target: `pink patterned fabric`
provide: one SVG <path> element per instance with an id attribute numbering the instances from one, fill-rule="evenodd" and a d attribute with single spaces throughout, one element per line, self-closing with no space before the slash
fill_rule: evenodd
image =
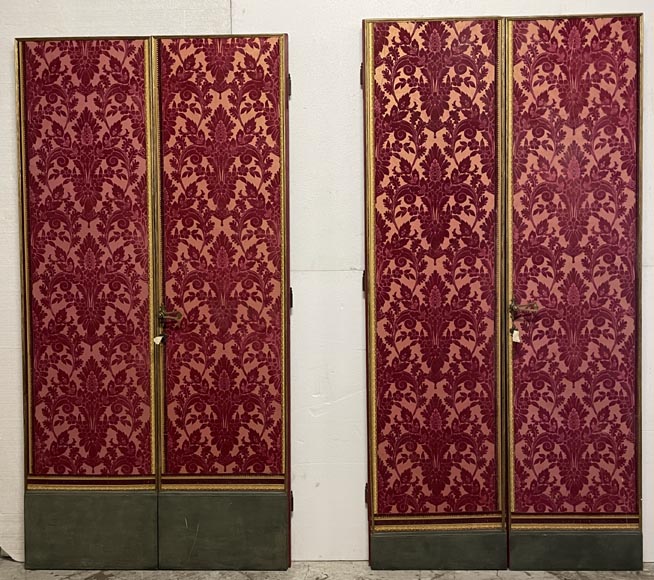
<path id="1" fill-rule="evenodd" d="M 496 132 L 496 20 L 477 21 L 407 21 L 374 23 L 374 97 L 375 215 L 374 232 L 375 237 L 376 357 L 376 381 L 377 497 L 379 514 L 416 514 L 497 511 L 495 328 L 495 237 L 497 173 Z"/>
<path id="2" fill-rule="evenodd" d="M 24 42 L 24 50 L 29 259 L 28 298 L 31 310 L 31 386 L 32 412 L 31 475 L 151 475 L 150 368 L 148 274 L 148 227 L 145 132 L 144 40 L 75 40 L 50 42 Z"/>
<path id="3" fill-rule="evenodd" d="M 280 37 L 227 38 L 165 39 L 160 41 L 161 111 L 164 183 L 163 188 L 165 240 L 165 284 L 167 309 L 183 313 L 181 324 L 170 328 L 166 352 L 166 474 L 283 474 L 282 348 L 281 255 L 283 250 L 280 130 L 281 111 L 285 104 L 280 97 Z"/>
<path id="4" fill-rule="evenodd" d="M 515 511 L 530 513 L 633 513 L 638 511 L 636 446 L 637 422 L 637 281 L 639 114 L 639 25 L 636 17 L 518 21 L 513 24 L 513 200 L 513 247 L 514 291 L 517 302 L 536 301 L 541 310 L 518 320 L 523 342 L 513 349 L 514 397 Z"/>

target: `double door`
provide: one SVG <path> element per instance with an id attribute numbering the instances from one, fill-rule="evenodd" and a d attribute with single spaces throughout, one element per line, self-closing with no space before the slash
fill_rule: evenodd
<path id="1" fill-rule="evenodd" d="M 285 568 L 289 565 L 288 336 L 287 40 L 284 35 L 230 37 L 61 39 L 33 39 L 17 41 L 23 227 L 26 405 L 26 565 L 31 568 Z"/>
<path id="2" fill-rule="evenodd" d="M 369 454 L 368 496 L 371 565 L 378 568 L 628 569 L 641 567 L 639 422 L 640 78 L 641 22 L 637 15 L 594 17 L 364 21 L 364 92 L 366 141 L 367 307 Z"/>

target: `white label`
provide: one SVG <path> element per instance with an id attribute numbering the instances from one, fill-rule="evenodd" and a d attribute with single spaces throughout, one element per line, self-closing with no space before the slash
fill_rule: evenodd
<path id="1" fill-rule="evenodd" d="M 520 343 L 521 341 L 519 331 L 520 330 L 514 329 L 512 331 L 512 341 L 515 343 Z"/>
<path id="2" fill-rule="evenodd" d="M 154 337 L 154 344 L 156 345 L 160 345 L 163 341 L 164 337 L 163 335 L 159 335 L 159 336 Z"/>

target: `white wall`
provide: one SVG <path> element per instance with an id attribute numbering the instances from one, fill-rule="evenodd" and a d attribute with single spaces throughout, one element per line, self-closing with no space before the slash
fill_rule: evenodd
<path id="1" fill-rule="evenodd" d="M 361 279 L 363 264 L 363 204 L 362 101 L 358 78 L 361 56 L 361 19 L 371 17 L 415 17 L 625 12 L 645 12 L 644 128 L 651 127 L 654 60 L 651 56 L 654 8 L 650 0 L 607 1 L 497 0 L 485 3 L 469 0 L 266 0 L 115 0 L 105 3 L 98 0 L 1 0 L 0 49 L 0 249 L 0 302 L 3 308 L 0 330 L 0 544 L 11 556 L 22 560 L 22 440 L 19 255 L 12 38 L 19 36 L 33 36 L 222 33 L 289 32 L 290 66 L 293 81 L 290 117 L 291 179 L 291 264 L 295 301 L 292 318 L 292 452 L 295 507 L 292 542 L 294 559 L 367 559 L 366 516 L 363 498 L 366 453 L 364 312 Z M 654 493 L 646 494 L 654 485 L 654 304 L 654 208 L 652 204 L 652 132 L 645 130 L 644 153 L 643 352 L 643 486 L 645 490 L 645 561 L 654 561 Z"/>

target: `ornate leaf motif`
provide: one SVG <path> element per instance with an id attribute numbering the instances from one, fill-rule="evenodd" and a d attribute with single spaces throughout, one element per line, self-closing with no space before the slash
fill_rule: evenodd
<path id="1" fill-rule="evenodd" d="M 166 472 L 174 474 L 282 474 L 282 324 L 281 293 L 282 209 L 280 167 L 280 104 L 280 39 L 276 37 L 167 39 L 160 42 L 161 100 L 164 186 L 165 272 L 167 308 L 184 313 L 182 321 L 170 334 L 166 349 Z"/>
<path id="2" fill-rule="evenodd" d="M 496 47 L 497 25 L 496 21 L 421 21 L 417 22 L 377 22 L 374 26 L 375 267 L 376 321 L 376 392 L 378 513 L 442 513 L 497 511 L 495 334 L 496 108 Z"/>
<path id="3" fill-rule="evenodd" d="M 515 511 L 542 513 L 637 513 L 636 412 L 636 311 L 638 151 L 638 19 L 633 17 L 521 21 L 513 23 L 513 241 L 514 290 L 517 301 L 536 300 L 540 311 L 521 320 L 522 344 L 514 346 L 514 425 Z"/>
<path id="4" fill-rule="evenodd" d="M 32 358 L 33 475 L 139 475 L 151 473 L 150 370 L 148 272 L 148 226 L 145 133 L 144 42 L 140 40 L 75 40 L 24 43 L 27 164 L 28 172 L 29 251 Z"/>

